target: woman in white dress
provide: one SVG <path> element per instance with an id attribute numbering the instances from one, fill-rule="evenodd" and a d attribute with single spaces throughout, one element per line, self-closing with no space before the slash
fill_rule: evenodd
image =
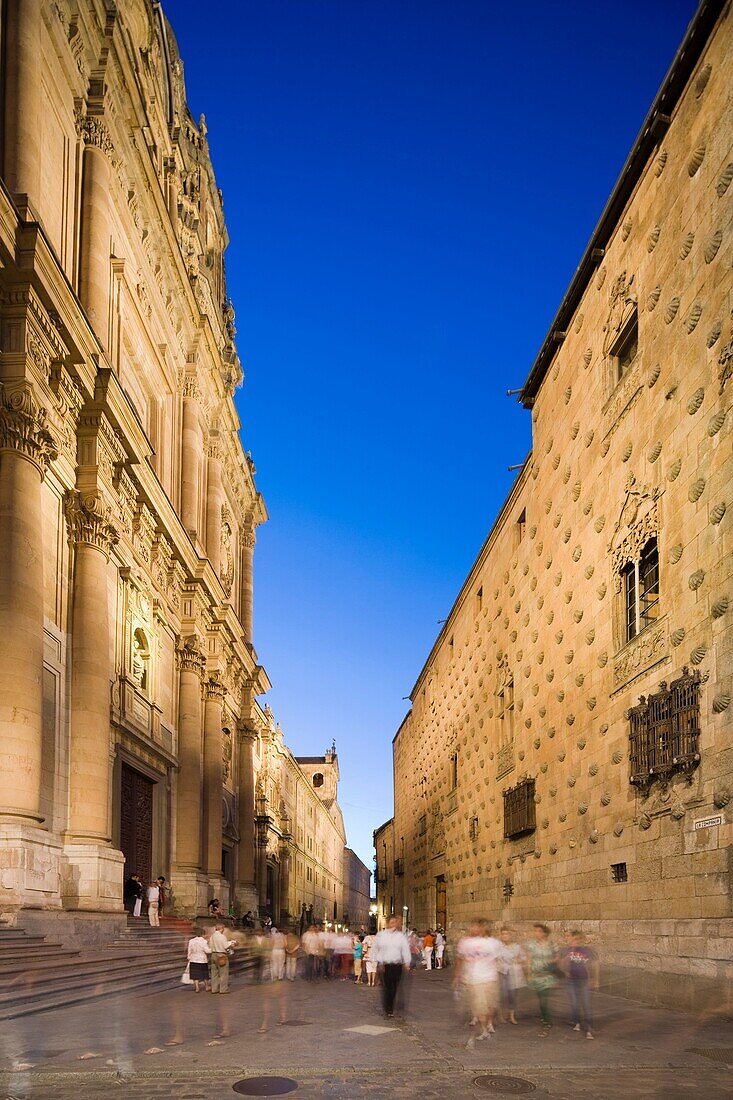
<path id="1" fill-rule="evenodd" d="M 372 986 L 376 985 L 377 962 L 374 956 L 373 948 L 375 937 L 370 934 L 363 939 L 363 953 L 362 957 L 365 964 L 367 977 L 367 985 Z"/>

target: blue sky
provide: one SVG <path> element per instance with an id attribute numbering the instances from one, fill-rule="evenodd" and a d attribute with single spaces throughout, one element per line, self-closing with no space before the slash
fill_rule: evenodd
<path id="1" fill-rule="evenodd" d="M 649 106 L 696 8 L 692 0 L 497 3 L 481 0 L 225 0 L 203 7 L 198 0 L 172 0 L 166 6 L 184 61 L 189 102 L 195 117 L 203 111 L 231 240 L 226 260 L 229 290 L 237 311 L 237 344 L 247 377 L 238 398 L 245 448 L 252 451 L 271 519 L 259 532 L 255 563 L 255 645 L 275 687 L 267 697 L 295 754 L 323 753 L 335 737 L 341 768 L 340 797 L 351 845 L 371 865 L 371 831 L 391 814 L 391 740 L 407 708 L 409 692 L 513 478 L 506 466 L 523 461 L 530 445 L 530 417 L 504 391 L 522 384 Z"/>

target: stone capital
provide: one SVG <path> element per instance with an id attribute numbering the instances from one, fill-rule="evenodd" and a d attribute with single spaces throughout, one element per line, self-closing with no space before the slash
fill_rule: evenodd
<path id="1" fill-rule="evenodd" d="M 50 462 L 58 458 L 58 450 L 54 438 L 46 425 L 46 410 L 37 403 L 31 385 L 24 380 L 17 383 L 0 384 L 0 450 L 15 450 L 34 463 L 43 478 Z"/>
<path id="2" fill-rule="evenodd" d="M 70 543 L 78 545 L 90 545 L 102 551 L 108 559 L 114 545 L 119 542 L 119 536 L 116 528 L 109 522 L 111 512 L 101 497 L 94 495 L 84 495 L 78 491 L 72 490 L 67 493 L 65 501 L 65 510 Z"/>
<path id="3" fill-rule="evenodd" d="M 227 690 L 222 682 L 216 676 L 212 675 L 205 681 L 204 686 L 205 696 L 206 700 L 222 702 L 226 694 Z"/>
<path id="4" fill-rule="evenodd" d="M 240 744 L 249 745 L 253 745 L 257 738 L 257 730 L 248 721 L 240 720 L 237 724 L 237 730 L 238 740 Z"/>
<path id="5" fill-rule="evenodd" d="M 206 657 L 201 650 L 198 639 L 194 636 L 189 636 L 179 646 L 176 651 L 177 666 L 179 671 L 192 671 L 203 677 Z"/>
<path id="6" fill-rule="evenodd" d="M 77 132 L 85 145 L 95 147 L 111 158 L 114 154 L 114 147 L 107 127 L 103 119 L 97 115 L 83 115 L 78 111 L 75 117 Z"/>

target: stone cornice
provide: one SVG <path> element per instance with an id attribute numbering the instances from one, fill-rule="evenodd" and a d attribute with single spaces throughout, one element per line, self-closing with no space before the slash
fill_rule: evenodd
<path id="1" fill-rule="evenodd" d="M 32 387 L 25 380 L 14 384 L 0 383 L 0 450 L 12 450 L 21 454 L 35 464 L 43 478 L 50 463 L 58 457 L 58 451 L 55 440 L 46 425 L 46 410 L 37 403 Z"/>

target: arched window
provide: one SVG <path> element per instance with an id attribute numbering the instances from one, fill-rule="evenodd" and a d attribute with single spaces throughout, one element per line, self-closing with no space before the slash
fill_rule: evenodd
<path id="1" fill-rule="evenodd" d="M 324 781 L 324 777 L 322 773 L 318 772 L 313 775 L 312 779 L 312 783 L 314 788 L 319 788 L 323 786 Z"/>

